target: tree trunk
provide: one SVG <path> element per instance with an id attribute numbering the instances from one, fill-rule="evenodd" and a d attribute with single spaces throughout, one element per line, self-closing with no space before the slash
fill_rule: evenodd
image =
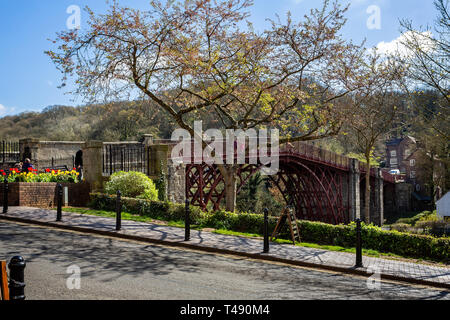
<path id="1" fill-rule="evenodd" d="M 370 162 L 370 157 L 368 158 L 366 157 L 367 164 L 366 165 L 366 171 L 367 169 L 366 176 L 365 195 L 365 222 L 366 224 L 370 224 L 370 201 L 371 197 L 370 176 L 370 171 L 371 167 Z"/>
<path id="2" fill-rule="evenodd" d="M 221 166 L 218 166 L 224 178 L 225 188 L 226 211 L 231 212 L 235 212 L 236 208 L 237 186 L 237 181 L 236 174 L 237 166 L 232 166 L 225 165 Z"/>

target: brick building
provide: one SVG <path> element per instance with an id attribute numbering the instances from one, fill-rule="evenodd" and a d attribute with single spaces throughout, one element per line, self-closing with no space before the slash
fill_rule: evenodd
<path id="1" fill-rule="evenodd" d="M 393 170 L 399 170 L 404 177 L 405 181 L 413 186 L 412 199 L 413 206 L 417 211 L 430 209 L 432 202 L 432 192 L 428 182 L 425 177 L 433 173 L 433 179 L 436 183 L 439 175 L 443 173 L 443 168 L 442 164 L 438 159 L 434 159 L 433 165 L 424 165 L 424 159 L 430 156 L 425 153 L 424 149 L 420 148 L 420 143 L 414 137 L 406 136 L 407 137 L 392 139 L 386 143 L 386 168 Z M 434 190 L 437 199 L 439 199 L 439 187 L 435 186 L 438 190 Z"/>
<path id="2" fill-rule="evenodd" d="M 386 167 L 390 169 L 399 169 L 401 174 L 407 174 L 407 180 L 412 180 L 416 179 L 417 172 L 416 171 L 416 157 L 418 149 L 417 143 L 416 139 L 410 136 L 403 138 L 399 138 L 391 140 L 386 143 Z"/>

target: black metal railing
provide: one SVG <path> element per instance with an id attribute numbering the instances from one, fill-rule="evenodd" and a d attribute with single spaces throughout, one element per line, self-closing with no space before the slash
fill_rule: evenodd
<path id="1" fill-rule="evenodd" d="M 46 160 L 39 160 L 37 164 L 36 165 L 37 169 L 41 170 L 41 171 L 46 169 L 59 170 L 72 170 L 75 166 L 75 156 L 70 156 L 66 157 L 53 157 Z"/>
<path id="2" fill-rule="evenodd" d="M 3 163 L 8 163 L 19 162 L 20 160 L 20 155 L 19 142 L 4 141 L 0 141 L 0 161 Z"/>
<path id="3" fill-rule="evenodd" d="M 149 174 L 148 161 L 149 156 L 148 153 L 148 149 L 144 145 L 132 144 L 128 145 L 118 144 L 105 144 L 103 152 L 103 173 L 106 175 L 111 175 L 116 172 L 123 171 L 127 172 L 132 171 L 141 172 L 148 175 Z"/>

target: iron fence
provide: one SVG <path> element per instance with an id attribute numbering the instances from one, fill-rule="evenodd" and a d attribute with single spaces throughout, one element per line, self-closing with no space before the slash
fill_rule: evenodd
<path id="1" fill-rule="evenodd" d="M 40 170 L 50 169 L 55 170 L 72 170 L 75 166 L 75 156 L 71 156 L 67 157 L 53 157 L 49 159 L 45 160 L 39 160 L 35 167 Z"/>
<path id="2" fill-rule="evenodd" d="M 3 164 L 8 163 L 19 162 L 20 160 L 20 155 L 19 142 L 3 141 L 1 141 L 0 150 L 0 160 Z"/>
<path id="3" fill-rule="evenodd" d="M 148 161 L 149 157 L 148 150 L 144 145 L 131 144 L 127 145 L 119 144 L 105 144 L 103 152 L 103 173 L 106 175 L 111 175 L 116 172 L 123 171 L 127 172 L 131 171 L 140 172 L 149 175 L 149 165 Z"/>

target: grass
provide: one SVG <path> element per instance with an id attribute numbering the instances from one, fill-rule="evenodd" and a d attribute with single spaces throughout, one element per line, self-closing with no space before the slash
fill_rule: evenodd
<path id="1" fill-rule="evenodd" d="M 356 254 L 356 248 L 347 248 L 339 246 L 325 245 L 321 245 L 313 243 L 301 242 L 302 243 L 296 242 L 295 245 L 301 247 L 305 247 L 309 248 L 320 249 L 329 251 L 344 252 L 349 253 Z M 215 230 L 212 232 L 219 234 L 238 236 L 244 237 L 261 238 L 262 240 L 262 236 L 258 234 L 253 234 L 243 233 L 226 230 Z M 392 257 L 401 258 L 403 257 L 393 254 L 388 254 L 379 252 L 375 250 L 367 249 L 363 249 L 363 255 L 374 257 Z M 292 244 L 292 240 L 280 239 L 275 239 L 273 242 L 281 244 Z"/>
<path id="2" fill-rule="evenodd" d="M 122 212 L 122 220 L 126 220 L 138 222 L 151 223 L 173 227 L 181 228 L 185 227 L 184 221 L 166 221 L 163 219 L 153 219 L 149 217 L 141 216 L 125 212 Z M 442 263 L 429 261 L 420 259 L 413 259 L 389 253 L 384 253 L 374 250 L 363 248 L 363 255 L 370 257 L 383 258 L 398 260 L 406 260 L 412 262 L 433 264 L 434 265 L 438 264 L 442 265 Z M 314 243 L 297 242 L 295 245 L 300 247 L 304 247 L 338 252 L 342 252 L 356 254 L 356 248 L 347 248 L 338 246 L 314 244 Z M 95 210 L 87 208 L 63 208 L 63 211 L 67 212 L 83 214 L 87 215 L 114 218 L 116 217 L 116 213 L 109 211 Z M 206 230 L 218 234 L 261 239 L 264 237 L 259 234 L 244 233 L 220 229 L 215 230 L 196 225 L 191 225 L 191 229 L 196 230 Z M 292 244 L 292 240 L 277 239 L 273 242 L 281 244 Z"/>

